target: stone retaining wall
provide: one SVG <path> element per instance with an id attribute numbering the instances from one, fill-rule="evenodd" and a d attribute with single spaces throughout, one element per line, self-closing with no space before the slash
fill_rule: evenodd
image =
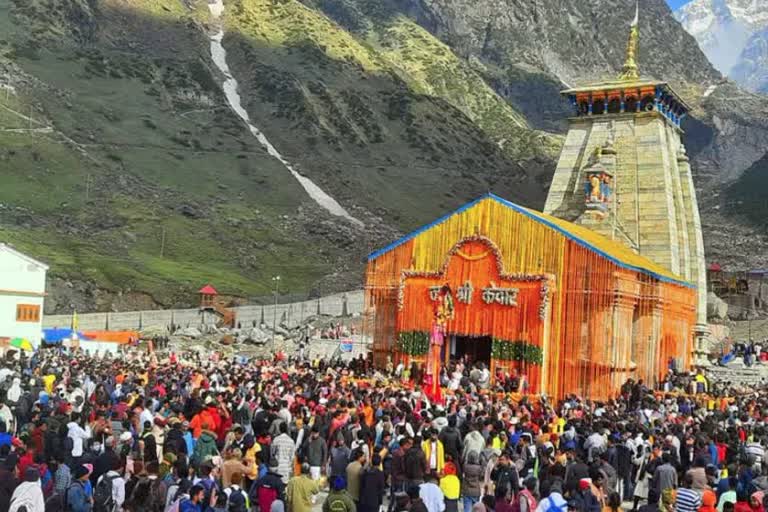
<path id="1" fill-rule="evenodd" d="M 364 307 L 364 295 L 362 289 L 345 293 L 332 295 L 318 299 L 286 304 L 270 305 L 249 305 L 232 308 L 237 312 L 237 321 L 244 326 L 258 324 L 263 319 L 267 325 L 271 325 L 275 319 L 279 323 L 283 321 L 290 325 L 298 324 L 307 318 L 319 314 L 337 316 L 362 314 Z M 138 330 L 158 327 L 163 328 L 175 323 L 183 327 L 193 327 L 205 324 L 215 324 L 218 320 L 217 316 L 194 309 L 180 309 L 178 310 L 149 310 L 145 311 L 78 314 L 78 325 L 80 330 Z M 43 319 L 43 328 L 66 327 L 71 325 L 72 315 L 46 315 Z M 343 310 L 346 296 L 346 312 Z"/>

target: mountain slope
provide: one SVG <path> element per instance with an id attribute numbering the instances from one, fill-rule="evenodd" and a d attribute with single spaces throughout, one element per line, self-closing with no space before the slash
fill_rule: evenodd
<path id="1" fill-rule="evenodd" d="M 360 285 L 363 256 L 372 249 L 488 190 L 530 207 L 542 205 L 570 111 L 558 92 L 563 86 L 616 75 L 623 61 L 627 25 L 635 4 L 629 0 L 535 0 L 224 0 L 223 17 L 214 20 L 204 0 L 0 0 L 0 174 L 0 237 L 52 264 L 53 284 L 49 307 L 58 310 L 192 304 L 196 288 L 209 280 L 230 296 L 264 296 L 278 273 L 286 292 L 301 295 Z M 723 261 L 729 250 L 711 234 L 725 231 L 748 234 L 765 228 L 725 206 L 724 183 L 740 184 L 743 172 L 764 156 L 768 141 L 768 101 L 722 79 L 662 0 L 647 0 L 640 17 L 642 73 L 667 80 L 695 107 L 684 127 L 700 197 L 710 257 Z M 327 212 L 306 191 L 285 164 L 322 189 L 365 227 Z M 221 31 L 227 74 L 212 58 L 211 37 Z M 234 107 L 221 88 L 225 81 L 239 93 L 240 103 Z M 243 107 L 253 129 L 234 110 Z"/>
<path id="2" fill-rule="evenodd" d="M 533 206 L 543 199 L 545 180 L 557 149 L 557 137 L 534 131 L 470 69 L 426 32 L 403 35 L 402 44 L 409 44 L 464 73 L 451 83 L 452 96 L 446 88 L 430 85 L 423 70 L 393 65 L 393 57 L 338 27 L 321 13 L 295 2 L 227 1 L 226 40 L 230 68 L 241 81 L 241 94 L 251 117 L 289 161 L 367 224 L 363 231 L 318 207 L 279 161 L 270 156 L 231 110 L 221 90 L 222 77 L 210 60 L 210 16 L 204 3 L 175 0 L 0 0 L 4 94 L 0 94 L 1 171 L 6 185 L 0 189 L 0 237 L 51 263 L 54 286 L 49 309 L 126 307 L 193 303 L 195 288 L 210 280 L 226 293 L 245 296 L 269 293 L 271 276 L 281 273 L 286 290 L 295 294 L 359 285 L 362 256 L 374 247 L 469 198 L 492 189 Z M 534 172 L 528 175 L 517 162 L 528 159 Z"/>
<path id="3" fill-rule="evenodd" d="M 686 30 L 697 39 L 703 51 L 718 70 L 729 76 L 751 91 L 768 92 L 768 79 L 766 75 L 766 64 L 768 60 L 768 45 L 766 45 L 766 30 L 768 30 L 768 0 L 693 0 L 675 12 L 675 16 Z"/>
<path id="4" fill-rule="evenodd" d="M 595 2 L 544 0 L 507 0 L 503 2 L 469 2 L 465 0 L 391 0 L 466 59 L 480 61 L 488 70 L 485 79 L 518 110 L 524 112 L 530 126 L 556 126 L 564 118 L 563 106 L 557 107 L 555 94 L 549 94 L 549 104 L 538 95 L 561 82 L 574 85 L 594 79 L 617 76 L 623 62 L 628 20 L 632 19 L 635 3 L 629 0 L 602 0 Z M 649 0 L 641 3 L 639 64 L 642 75 L 667 80 L 694 108 L 683 124 L 686 146 L 691 157 L 702 217 L 707 257 L 713 261 L 727 262 L 735 258 L 727 244 L 720 241 L 721 234 L 726 232 L 751 241 L 752 250 L 742 254 L 734 264 L 745 267 L 759 264 L 768 246 L 765 227 L 725 207 L 724 189 L 731 184 L 738 184 L 745 170 L 764 156 L 768 147 L 768 97 L 748 92 L 722 76 L 709 62 L 696 41 L 675 19 L 664 0 Z M 349 0 L 324 0 L 324 3 L 344 4 Z M 768 203 L 761 210 L 768 216 Z M 730 0 L 741 5 L 741 0 Z"/>

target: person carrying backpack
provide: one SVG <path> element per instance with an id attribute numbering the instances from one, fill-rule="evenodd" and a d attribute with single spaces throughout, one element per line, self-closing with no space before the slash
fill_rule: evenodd
<path id="1" fill-rule="evenodd" d="M 268 472 L 254 482 L 249 492 L 249 496 L 251 501 L 258 504 L 259 510 L 269 511 L 274 501 L 284 499 L 285 484 L 283 483 L 282 478 L 277 472 L 277 461 L 275 460 L 270 465 Z"/>
<path id="2" fill-rule="evenodd" d="M 550 492 L 547 498 L 542 499 L 537 506 L 535 512 L 567 512 L 568 508 L 568 504 L 562 495 L 562 484 L 558 481 L 554 481 L 550 487 Z"/>
<path id="3" fill-rule="evenodd" d="M 537 484 L 536 478 L 530 477 L 525 480 L 522 489 L 515 496 L 512 505 L 512 512 L 531 512 L 535 511 L 537 507 L 537 503 L 533 493 L 535 491 Z"/>
<path id="4" fill-rule="evenodd" d="M 343 476 L 334 476 L 331 482 L 331 490 L 328 496 L 322 506 L 322 512 L 356 512 L 356 507 L 351 497 L 346 490 L 346 482 Z"/>
<path id="5" fill-rule="evenodd" d="M 150 461 L 146 467 L 148 474 L 149 487 L 145 501 L 143 511 L 150 512 L 165 512 L 165 505 L 168 488 L 165 480 L 159 477 L 159 464 Z M 134 494 L 137 492 L 134 489 Z"/>
<path id="6" fill-rule="evenodd" d="M 93 498 L 93 512 L 114 512 L 120 510 L 125 501 L 125 481 L 120 474 L 122 464 L 118 463 L 109 471 L 100 477 L 94 489 Z"/>
<path id="7" fill-rule="evenodd" d="M 86 481 L 88 480 L 89 472 L 83 465 L 77 465 L 73 474 L 74 480 L 65 493 L 64 508 L 65 512 L 92 512 L 92 505 L 86 493 Z"/>
<path id="8" fill-rule="evenodd" d="M 250 501 L 247 493 L 242 488 L 243 474 L 239 472 L 234 472 L 231 477 L 231 485 L 223 491 L 227 496 L 227 512 L 250 512 Z"/>

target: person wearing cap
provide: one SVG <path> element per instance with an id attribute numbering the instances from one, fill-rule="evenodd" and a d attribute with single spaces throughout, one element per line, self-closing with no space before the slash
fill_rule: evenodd
<path id="1" fill-rule="evenodd" d="M 187 447 L 184 438 L 184 433 L 182 429 L 182 423 L 180 419 L 176 417 L 172 417 L 167 421 L 170 428 L 166 433 L 163 445 L 163 453 L 172 453 L 178 457 L 187 454 Z"/>
<path id="2" fill-rule="evenodd" d="M 38 466 L 30 466 L 23 472 L 24 480 L 15 490 L 11 498 L 9 512 L 17 512 L 23 510 L 27 512 L 45 512 L 45 501 L 40 482 Z"/>
<path id="3" fill-rule="evenodd" d="M 15 455 L 12 455 L 8 446 L 0 447 L 0 510 L 7 510 L 10 506 L 10 501 L 15 489 L 19 484 L 15 471 L 16 462 Z"/>
<path id="4" fill-rule="evenodd" d="M 285 486 L 281 476 L 277 472 L 278 468 L 276 459 L 270 461 L 269 467 L 266 473 L 253 483 L 248 493 L 252 503 L 258 503 L 259 510 L 266 511 L 270 510 L 274 501 L 278 500 L 282 502 L 284 498 Z"/>
<path id="5" fill-rule="evenodd" d="M 354 502 L 346 490 L 346 482 L 343 476 L 334 476 L 331 481 L 330 492 L 322 506 L 322 512 L 357 512 Z"/>
<path id="6" fill-rule="evenodd" d="M 226 459 L 221 467 L 222 485 L 225 488 L 230 486 L 232 475 L 239 473 L 243 475 L 250 474 L 251 472 L 251 464 L 243 464 L 242 459 L 243 459 L 242 452 L 238 449 L 232 449 L 226 453 Z"/>
<path id="7" fill-rule="evenodd" d="M 69 508 L 68 512 L 91 512 L 92 508 L 92 502 L 86 491 L 86 487 L 89 476 L 89 471 L 85 466 L 78 464 L 74 470 L 74 481 L 66 491 L 66 502 Z"/>
<path id="8" fill-rule="evenodd" d="M 578 489 L 568 507 L 574 509 L 578 512 L 601 512 L 601 508 L 599 500 L 592 492 L 592 485 L 589 478 L 581 478 L 578 483 Z"/>

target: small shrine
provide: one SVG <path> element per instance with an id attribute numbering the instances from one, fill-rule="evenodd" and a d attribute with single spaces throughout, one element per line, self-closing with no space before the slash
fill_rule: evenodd
<path id="1" fill-rule="evenodd" d="M 208 284 L 198 291 L 200 297 L 200 309 L 213 309 L 215 305 L 216 298 L 218 294 L 217 290 L 212 286 L 212 285 Z"/>

